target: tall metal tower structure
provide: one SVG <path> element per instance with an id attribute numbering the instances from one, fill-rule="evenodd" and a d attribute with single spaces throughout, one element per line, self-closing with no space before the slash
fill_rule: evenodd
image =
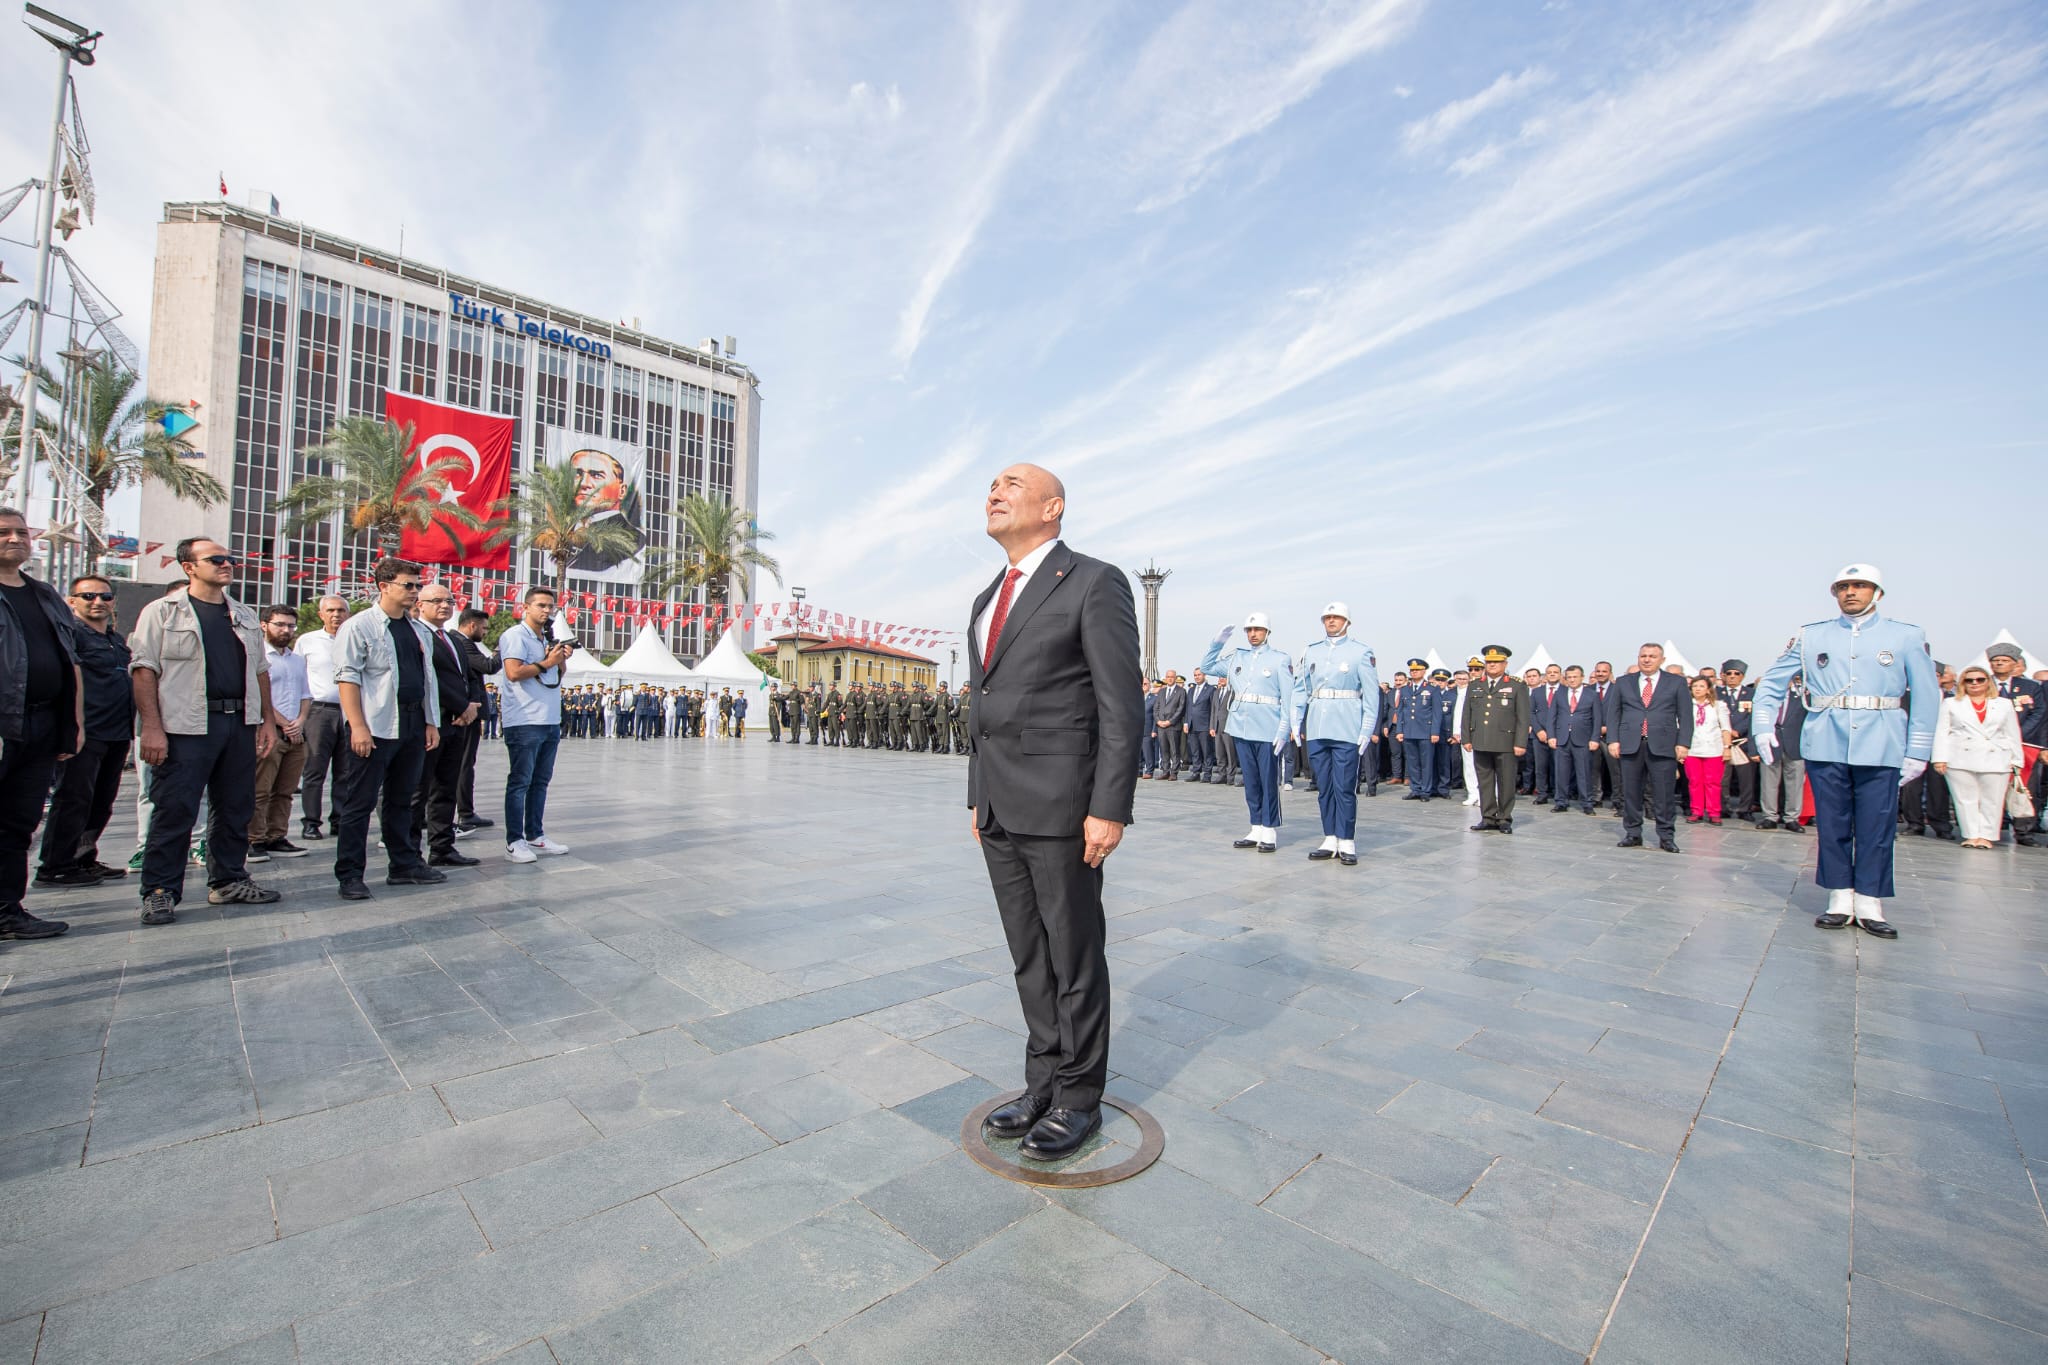
<path id="1" fill-rule="evenodd" d="M 1164 581 L 1170 576 L 1171 570 L 1161 570 L 1148 559 L 1148 565 L 1137 575 L 1144 589 L 1145 599 L 1144 634 L 1143 648 L 1145 677 L 1151 679 L 1160 676 L 1157 654 L 1158 614 L 1159 591 Z"/>

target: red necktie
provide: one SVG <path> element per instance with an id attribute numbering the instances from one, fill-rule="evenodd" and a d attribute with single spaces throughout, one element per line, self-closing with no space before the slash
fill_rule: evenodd
<path id="1" fill-rule="evenodd" d="M 1645 674 L 1642 681 L 1641 698 L 1646 713 L 1650 705 L 1655 685 L 1655 674 Z M 1647 738 L 1647 714 L 1642 726 L 1641 735 Z"/>
<path id="2" fill-rule="evenodd" d="M 992 660 L 994 650 L 1005 624 L 1012 601 L 1016 583 L 1023 575 L 1020 569 L 1013 567 L 1008 570 L 989 625 L 984 651 L 984 669 L 988 667 Z"/>

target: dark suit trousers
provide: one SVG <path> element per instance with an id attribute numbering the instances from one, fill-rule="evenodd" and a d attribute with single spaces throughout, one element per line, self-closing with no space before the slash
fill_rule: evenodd
<path id="1" fill-rule="evenodd" d="M 1590 811 L 1595 803 L 1593 782 L 1595 755 L 1585 743 L 1572 744 L 1560 739 L 1560 747 L 1554 753 L 1554 774 L 1553 797 L 1556 804 L 1570 804 L 1575 802 Z"/>
<path id="2" fill-rule="evenodd" d="M 1111 1013 L 1101 870 L 1083 862 L 1083 838 L 1015 835 L 993 823 L 981 831 L 980 844 L 1014 964 L 1016 984 L 1027 1028 L 1025 1082 L 1028 1092 L 1050 1098 L 1053 1107 L 1091 1109 L 1099 1105 L 1106 1080 Z"/>
<path id="3" fill-rule="evenodd" d="M 336 842 L 335 870 L 338 883 L 362 878 L 367 864 L 369 820 L 373 810 L 377 810 L 389 870 L 396 872 L 416 871 L 424 862 L 413 828 L 412 799 L 421 779 L 425 759 L 423 711 L 415 707 L 402 710 L 399 739 L 376 738 L 370 757 L 359 757 L 346 743 L 342 747 L 341 770 L 336 792 L 333 831 Z"/>
<path id="4" fill-rule="evenodd" d="M 1671 756 L 1660 757 L 1650 753 L 1646 743 L 1632 753 L 1624 753 L 1620 758 L 1623 786 L 1623 821 L 1626 834 L 1631 837 L 1641 837 L 1645 807 L 1644 798 L 1647 789 L 1660 838 L 1675 837 L 1675 795 L 1677 760 Z"/>
<path id="5" fill-rule="evenodd" d="M 429 856 L 455 852 L 454 822 L 459 799 L 462 768 L 468 749 L 468 738 L 475 726 L 444 728 L 440 744 L 433 752 L 423 752 L 421 775 L 412 798 L 412 824 L 416 848 L 422 848 Z"/>
<path id="6" fill-rule="evenodd" d="M 474 790 L 475 768 L 481 741 L 490 724 L 480 715 L 476 722 L 460 731 L 465 737 L 461 773 L 457 789 L 457 815 L 466 820 L 474 815 Z"/>
<path id="7" fill-rule="evenodd" d="M 1600 785 L 1598 797 L 1600 803 L 1616 805 L 1621 801 L 1622 785 L 1619 759 L 1609 754 L 1605 742 L 1602 742 L 1595 756 Z"/>

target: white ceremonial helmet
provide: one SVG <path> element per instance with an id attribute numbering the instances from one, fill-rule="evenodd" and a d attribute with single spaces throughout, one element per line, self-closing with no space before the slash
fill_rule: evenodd
<path id="1" fill-rule="evenodd" d="M 1843 567 L 1830 581 L 1830 588 L 1846 581 L 1862 581 L 1869 582 L 1883 592 L 1884 587 L 1881 571 L 1874 565 L 1866 563 L 1853 563 Z"/>
<path id="2" fill-rule="evenodd" d="M 1341 601 L 1331 601 L 1326 604 L 1319 615 L 1326 617 L 1333 615 L 1342 617 L 1347 623 L 1352 620 L 1347 604 Z"/>
<path id="3" fill-rule="evenodd" d="M 1266 613 L 1255 611 L 1247 615 L 1242 628 L 1248 630 L 1253 628 L 1270 630 L 1269 620 Z"/>

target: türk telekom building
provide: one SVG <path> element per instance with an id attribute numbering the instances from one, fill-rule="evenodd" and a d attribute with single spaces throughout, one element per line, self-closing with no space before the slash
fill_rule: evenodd
<path id="1" fill-rule="evenodd" d="M 139 578 L 165 581 L 179 571 L 161 562 L 179 538 L 203 533 L 254 562 L 242 574 L 250 600 L 298 602 L 334 585 L 359 592 L 376 550 L 326 524 L 286 538 L 277 500 L 309 471 L 306 455 L 341 416 L 383 416 L 386 389 L 514 420 L 514 477 L 540 460 L 548 429 L 605 439 L 641 454 L 641 529 L 652 552 L 678 548 L 677 508 L 685 494 L 710 492 L 758 508 L 760 404 L 756 376 L 710 341 L 697 348 L 675 343 L 225 202 L 167 203 L 158 233 L 148 375 L 151 396 L 173 403 L 197 401 L 200 426 L 188 436 L 232 498 L 205 511 L 144 485 L 140 532 Z M 625 649 L 638 626 L 600 613 L 576 632 L 599 651 Z M 511 569 L 479 575 L 496 583 L 552 582 L 552 567 L 514 552 Z M 701 657 L 710 644 L 701 625 L 679 620 L 666 634 L 678 654 Z M 570 593 L 640 595 L 639 585 L 572 574 Z"/>

